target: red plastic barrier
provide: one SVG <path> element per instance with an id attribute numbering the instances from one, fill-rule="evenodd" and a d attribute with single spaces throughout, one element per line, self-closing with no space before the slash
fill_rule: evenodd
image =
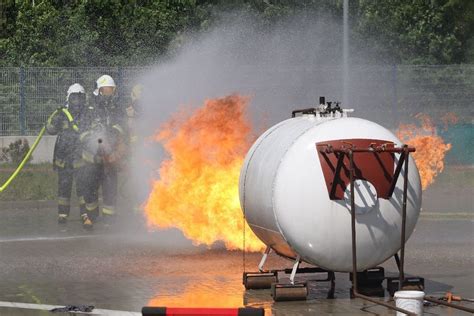
<path id="1" fill-rule="evenodd" d="M 181 308 L 159 307 L 142 307 L 142 316 L 170 316 L 174 315 L 179 316 L 200 316 L 204 315 L 221 316 L 264 316 L 264 309 L 260 308 Z"/>

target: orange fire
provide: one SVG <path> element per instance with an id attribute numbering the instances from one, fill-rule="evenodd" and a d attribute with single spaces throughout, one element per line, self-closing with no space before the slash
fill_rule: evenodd
<path id="1" fill-rule="evenodd" d="M 160 178 L 152 182 L 152 190 L 144 206 L 148 227 L 169 228 L 174 227 L 178 228 L 197 245 L 202 244 L 210 246 L 218 240 L 223 241 L 228 250 L 243 249 L 243 233 L 245 229 L 245 249 L 249 251 L 258 251 L 263 249 L 263 244 L 251 231 L 245 222 L 240 207 L 238 189 L 239 176 L 244 157 L 252 142 L 251 125 L 245 116 L 249 98 L 236 95 L 232 95 L 223 98 L 206 100 L 203 106 L 189 116 L 183 111 L 166 123 L 153 138 L 162 143 L 170 158 L 162 162 L 159 172 Z"/>
<path id="2" fill-rule="evenodd" d="M 147 305 L 150 306 L 161 306 L 184 307 L 197 307 L 204 308 L 209 307 L 216 308 L 243 307 L 243 296 L 241 284 L 237 282 L 238 288 L 231 286 L 236 283 L 230 284 L 223 282 L 210 282 L 212 286 L 207 285 L 201 285 L 199 284 L 191 286 L 189 285 L 184 288 L 183 292 L 175 293 L 161 293 L 150 300 Z M 230 286 L 231 290 L 227 290 Z"/>
<path id="3" fill-rule="evenodd" d="M 423 114 L 419 114 L 414 117 L 419 119 L 421 124 L 421 128 L 415 124 L 400 124 L 397 136 L 405 143 L 416 148 L 416 152 L 412 154 L 421 176 L 422 189 L 424 190 L 433 183 L 435 178 L 444 168 L 444 158 L 446 154 L 451 148 L 451 144 L 445 144 L 443 139 L 436 135 L 436 128 L 430 116 Z M 447 116 L 446 122 L 454 120 L 452 116 Z"/>
<path id="4" fill-rule="evenodd" d="M 447 130 L 449 126 L 455 124 L 459 122 L 459 118 L 458 117 L 455 113 L 451 112 L 449 112 L 447 113 L 441 117 L 441 122 L 442 120 L 444 130 Z"/>

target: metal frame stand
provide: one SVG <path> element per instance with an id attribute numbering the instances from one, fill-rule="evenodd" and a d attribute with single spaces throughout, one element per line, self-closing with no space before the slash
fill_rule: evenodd
<path id="1" fill-rule="evenodd" d="M 354 297 L 358 297 L 363 299 L 409 315 L 414 315 L 411 312 L 386 303 L 371 298 L 358 292 L 357 275 L 357 261 L 356 234 L 355 221 L 356 223 L 354 193 L 354 177 L 355 173 L 354 164 L 354 153 L 359 152 L 378 152 L 378 150 L 373 148 L 361 149 L 337 149 L 333 152 L 340 152 L 348 155 L 350 162 L 349 174 L 350 174 L 351 209 L 352 252 L 352 259 L 353 267 L 352 276 L 353 288 L 352 293 Z M 395 188 L 403 163 L 404 165 L 403 200 L 402 207 L 401 247 L 399 258 L 397 254 L 394 256 L 399 270 L 399 289 L 403 289 L 407 281 L 405 277 L 404 271 L 406 232 L 406 214 L 407 200 L 408 178 L 409 153 L 416 150 L 405 145 L 401 148 L 396 148 L 390 149 L 390 152 L 396 152 L 401 154 L 392 182 L 390 192 L 390 196 Z M 425 297 L 425 300 L 457 309 L 473 313 L 474 309 L 449 303 L 430 297 Z M 384 151 L 382 148 L 380 152 Z M 421 277 L 422 282 L 425 283 Z"/>
<path id="2" fill-rule="evenodd" d="M 351 205 L 351 218 L 352 252 L 352 264 L 353 268 L 352 275 L 352 296 L 357 297 L 402 313 L 409 315 L 417 315 L 406 310 L 372 298 L 358 292 L 357 271 L 357 259 L 356 236 L 355 194 L 354 187 L 355 176 L 354 161 L 353 157 L 355 150 L 351 149 L 335 149 L 334 152 L 340 152 L 348 155 L 350 163 L 349 171 L 350 179 Z M 406 199 L 408 179 L 408 161 L 409 149 L 406 145 L 402 148 L 405 158 L 405 174 L 404 181 L 402 215 L 401 246 L 400 275 L 400 284 L 403 284 L 404 276 L 403 272 L 405 237 L 406 213 Z M 391 184 L 394 189 L 398 176 L 403 161 L 401 157 Z M 355 152 L 374 152 L 370 149 L 359 149 Z M 398 150 L 394 148 L 393 150 Z"/>

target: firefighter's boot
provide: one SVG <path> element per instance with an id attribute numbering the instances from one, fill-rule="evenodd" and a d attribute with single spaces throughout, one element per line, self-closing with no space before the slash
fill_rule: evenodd
<path id="1" fill-rule="evenodd" d="M 93 222 L 92 221 L 88 216 L 87 214 L 82 214 L 81 219 L 82 217 L 83 228 L 87 230 L 92 230 L 93 226 Z"/>
<path id="2" fill-rule="evenodd" d="M 58 224 L 66 224 L 67 222 L 68 214 L 59 214 L 58 217 Z"/>
<path id="3" fill-rule="evenodd" d="M 103 221 L 106 226 L 109 226 L 114 224 L 116 220 L 117 214 L 116 216 L 115 208 L 114 206 L 110 206 L 104 205 L 103 210 L 102 208 Z"/>

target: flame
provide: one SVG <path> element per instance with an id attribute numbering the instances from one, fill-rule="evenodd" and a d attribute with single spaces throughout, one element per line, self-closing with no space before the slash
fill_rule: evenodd
<path id="1" fill-rule="evenodd" d="M 429 115 L 425 114 L 419 114 L 414 117 L 419 118 L 421 127 L 420 127 L 415 124 L 400 124 L 397 134 L 401 141 L 416 148 L 416 152 L 412 154 L 420 174 L 422 187 L 423 190 L 433 183 L 437 175 L 444 170 L 444 159 L 446 154 L 451 148 L 451 144 L 446 144 L 443 139 L 436 134 L 437 129 Z M 442 121 L 447 123 L 451 122 L 456 122 L 451 115 L 449 116 L 444 116 L 448 119 Z"/>
<path id="2" fill-rule="evenodd" d="M 243 233 L 245 229 L 245 251 L 260 251 L 265 246 L 251 231 L 244 219 L 240 207 L 238 189 L 239 176 L 244 157 L 252 142 L 251 126 L 245 115 L 249 99 L 235 94 L 223 98 L 206 100 L 203 106 L 195 111 L 191 116 L 182 111 L 163 126 L 154 137 L 155 141 L 162 143 L 170 158 L 162 162 L 159 172 L 160 178 L 152 181 L 152 190 L 144 206 L 148 228 L 178 228 L 197 245 L 202 244 L 209 246 L 218 240 L 223 241 L 228 250 L 243 249 L 244 239 Z"/>
<path id="3" fill-rule="evenodd" d="M 233 291 L 226 291 L 225 289 L 229 287 L 229 284 L 222 282 L 210 282 L 212 284 L 200 285 L 198 281 L 197 285 L 190 286 L 186 286 L 182 293 L 161 293 L 150 300 L 147 305 L 150 306 L 161 306 L 184 307 L 197 307 L 204 308 L 208 307 L 218 308 L 241 307 L 243 306 L 243 293 L 239 282 L 239 289 L 233 289 Z"/>
<path id="4" fill-rule="evenodd" d="M 458 117 L 455 113 L 451 112 L 449 112 L 447 113 L 441 117 L 441 122 L 442 120 L 444 130 L 447 130 L 449 126 L 449 125 L 453 125 L 458 123 L 459 122 L 459 118 Z"/>

